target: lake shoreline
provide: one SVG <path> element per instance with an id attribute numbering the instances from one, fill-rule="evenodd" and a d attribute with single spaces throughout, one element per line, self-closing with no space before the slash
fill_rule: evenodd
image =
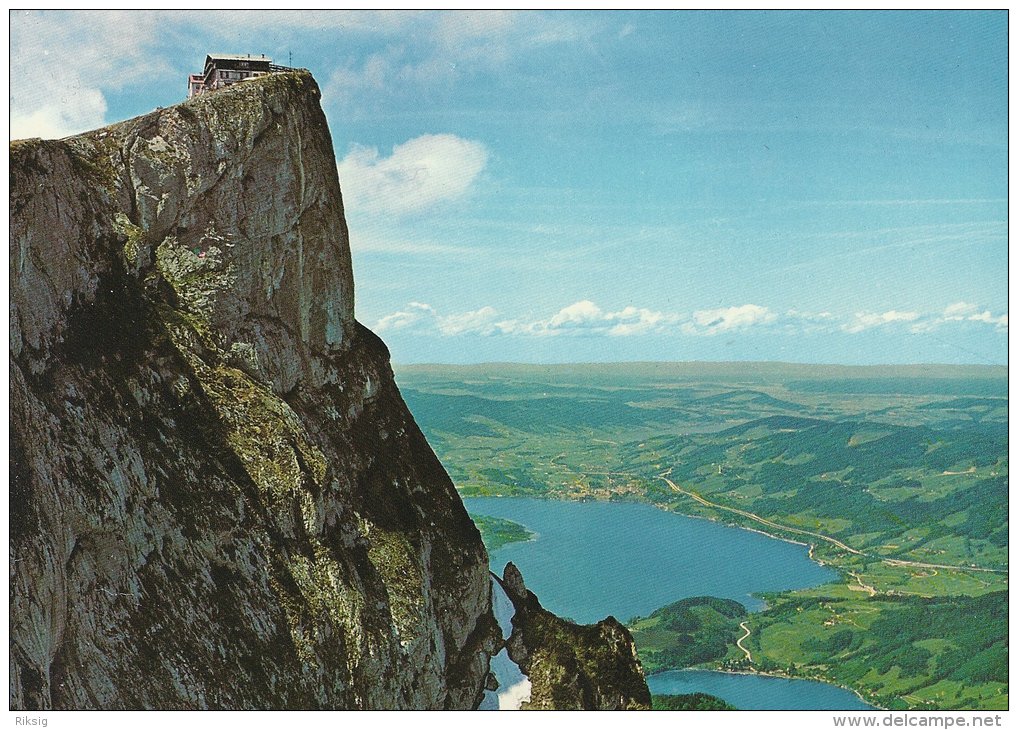
<path id="1" fill-rule="evenodd" d="M 692 514 L 671 509 L 661 504 L 648 499 L 632 498 L 614 500 L 591 497 L 577 498 L 544 494 L 540 495 L 515 495 L 497 494 L 477 495 L 473 494 L 465 495 L 457 489 L 460 499 L 533 499 L 554 502 L 617 504 L 642 504 L 654 507 L 663 512 L 688 518 L 702 520 L 759 534 L 775 540 L 808 548 L 808 558 L 822 567 L 827 567 L 836 571 L 844 578 L 844 572 L 836 564 L 827 562 L 815 556 L 815 543 L 798 540 L 766 531 L 762 529 L 704 514 Z M 516 542 L 532 542 L 535 538 Z"/>
<path id="2" fill-rule="evenodd" d="M 730 527 L 757 534 L 768 538 L 808 549 L 807 558 L 812 562 L 820 566 L 834 571 L 842 583 L 847 581 L 846 572 L 833 565 L 815 558 L 813 544 L 773 534 L 757 528 L 742 525 L 707 515 L 686 514 L 645 499 L 628 499 L 616 500 L 591 498 L 577 499 L 549 495 L 524 497 L 507 495 L 464 496 L 460 495 L 462 499 L 533 499 L 541 501 L 563 503 L 638 504 L 650 506 L 663 513 L 686 518 L 705 521 L 713 524 Z M 657 670 L 648 677 L 670 671 L 698 670 L 740 675 L 750 675 L 783 679 L 817 682 L 851 692 L 861 701 L 877 710 L 885 709 L 865 698 L 858 689 L 820 678 L 793 676 L 786 673 L 757 671 L 753 669 L 739 670 L 728 670 L 705 667 L 687 667 L 683 668 Z M 531 526 L 523 525 L 532 534 L 528 539 L 515 541 L 510 544 L 523 544 L 537 541 L 542 534 Z M 752 613 L 763 613 L 770 607 L 758 595 L 751 593 L 762 605 L 759 609 L 746 608 Z"/>
<path id="3" fill-rule="evenodd" d="M 808 558 L 808 546 L 793 541 L 776 539 L 768 534 L 672 511 L 646 501 L 626 500 L 563 499 L 551 497 L 488 496 L 463 496 L 468 512 L 521 523 L 528 531 L 540 534 L 540 544 L 549 532 L 551 542 L 534 548 L 534 539 L 503 544 L 489 552 L 493 570 L 500 570 L 499 560 L 510 559 L 525 568 L 513 555 L 524 549 L 530 560 L 539 560 L 545 568 L 554 560 L 555 551 L 587 550 L 592 557 L 603 553 L 602 534 L 583 536 L 585 547 L 576 544 L 576 537 L 566 539 L 556 520 L 572 521 L 570 509 L 588 509 L 583 521 L 604 520 L 598 529 L 611 534 L 623 552 L 612 551 L 613 560 L 624 555 L 631 565 L 627 570 L 636 575 L 645 571 L 638 563 L 665 544 L 673 546 L 664 564 L 654 561 L 661 569 L 670 564 L 674 570 L 662 575 L 663 584 L 636 588 L 636 594 L 619 605 L 607 584 L 604 600 L 593 599 L 588 588 L 579 589 L 588 613 L 606 605 L 604 612 L 625 620 L 646 615 L 677 599 L 699 595 L 712 595 L 736 600 L 755 613 L 770 608 L 762 596 L 826 584 L 837 584 L 845 579 L 841 573 Z M 705 561 L 698 545 L 687 542 L 692 539 L 718 541 L 719 552 L 694 575 L 690 575 L 691 566 Z M 744 565 L 744 555 L 754 555 L 749 571 L 717 571 L 717 559 Z M 551 589 L 551 606 L 572 600 L 558 585 Z M 618 520 L 616 509 L 640 509 L 642 516 Z M 648 544 L 647 528 L 660 534 L 656 543 Z M 616 577 L 610 583 L 640 582 L 640 578 Z M 588 622 L 604 618 L 600 615 L 571 616 Z M 642 541 L 637 553 L 632 552 L 635 543 Z M 673 575 L 680 583 L 667 585 Z M 560 544 L 564 538 L 573 545 Z"/>
<path id="4" fill-rule="evenodd" d="M 852 687 L 823 679 L 812 677 L 795 676 L 780 672 L 769 672 L 751 669 L 737 670 L 722 669 L 708 666 L 696 666 L 692 667 L 661 669 L 646 676 L 648 680 L 652 677 L 669 672 L 699 671 L 704 672 L 714 672 L 720 674 L 724 674 L 748 676 L 757 676 L 799 681 L 814 682 L 831 686 L 851 692 L 857 696 L 859 700 L 870 706 L 875 710 L 885 711 L 889 710 L 876 704 L 862 695 L 860 691 Z"/>

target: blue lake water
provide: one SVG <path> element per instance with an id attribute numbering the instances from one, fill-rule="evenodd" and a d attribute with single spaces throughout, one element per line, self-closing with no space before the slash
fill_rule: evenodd
<path id="1" fill-rule="evenodd" d="M 652 694 L 687 694 L 701 692 L 720 697 L 741 710 L 871 710 L 875 709 L 850 691 L 833 685 L 812 681 L 700 670 L 663 671 L 647 678 Z"/>
<path id="2" fill-rule="evenodd" d="M 520 567 L 527 586 L 536 593 L 546 608 L 581 623 L 592 623 L 610 614 L 624 622 L 682 598 L 707 595 L 736 599 L 753 611 L 763 608 L 763 602 L 751 594 L 805 588 L 836 580 L 839 574 L 809 559 L 807 547 L 778 540 L 754 532 L 670 513 L 648 505 L 631 503 L 577 502 L 516 498 L 464 498 L 469 512 L 512 520 L 537 533 L 537 539 L 524 543 L 512 543 L 490 554 L 491 567 L 499 575 L 508 560 Z M 826 710 L 873 709 L 848 690 L 816 682 L 695 670 L 659 673 L 647 679 L 653 693 L 678 694 L 702 692 L 719 696 L 741 709 Z"/>
<path id="3" fill-rule="evenodd" d="M 578 502 L 515 498 L 464 498 L 469 512 L 513 520 L 538 534 L 536 541 L 508 544 L 490 556 L 491 567 L 498 574 L 509 560 L 520 568 L 526 582 L 549 610 L 583 623 L 594 622 L 610 614 L 624 622 L 683 598 L 708 595 L 738 600 L 752 610 L 760 610 L 764 603 L 750 594 L 811 587 L 838 579 L 837 573 L 809 559 L 807 547 L 778 540 L 754 532 L 666 512 L 649 505 L 632 503 Z"/>

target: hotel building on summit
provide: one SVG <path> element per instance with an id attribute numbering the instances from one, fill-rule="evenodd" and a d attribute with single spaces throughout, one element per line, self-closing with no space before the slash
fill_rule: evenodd
<path id="1" fill-rule="evenodd" d="M 291 70 L 287 67 L 274 65 L 271 59 L 264 55 L 244 54 L 209 54 L 206 58 L 203 74 L 190 74 L 188 84 L 188 98 L 225 87 L 243 81 L 273 73 Z"/>

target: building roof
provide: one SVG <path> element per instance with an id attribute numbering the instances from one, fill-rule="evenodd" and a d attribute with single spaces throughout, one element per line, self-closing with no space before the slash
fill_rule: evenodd
<path id="1" fill-rule="evenodd" d="M 244 60 L 263 61 L 271 63 L 272 59 L 262 54 L 237 54 L 213 53 L 207 55 L 206 63 L 210 60 Z"/>

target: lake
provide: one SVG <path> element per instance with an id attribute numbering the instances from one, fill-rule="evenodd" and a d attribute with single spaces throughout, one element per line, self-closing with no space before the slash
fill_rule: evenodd
<path id="1" fill-rule="evenodd" d="M 491 568 L 498 574 L 509 560 L 519 567 L 528 586 L 549 610 L 582 623 L 595 622 L 610 614 L 624 622 L 686 597 L 709 595 L 737 600 L 752 610 L 763 609 L 764 602 L 750 594 L 806 588 L 835 580 L 839 574 L 809 559 L 806 546 L 774 539 L 755 532 L 670 513 L 645 504 L 608 502 L 578 502 L 517 498 L 465 498 L 467 511 L 516 521 L 539 535 L 535 541 L 508 544 L 490 555 Z"/>
<path id="2" fill-rule="evenodd" d="M 751 594 L 805 588 L 836 580 L 839 574 L 809 559 L 806 546 L 777 540 L 755 532 L 667 512 L 648 505 L 634 503 L 576 502 L 519 498 L 465 498 L 464 502 L 471 513 L 503 518 L 520 523 L 538 535 L 534 541 L 506 545 L 490 555 L 491 568 L 499 574 L 508 560 L 519 566 L 526 583 L 548 610 L 581 623 L 592 623 L 610 614 L 624 622 L 686 597 L 709 595 L 738 600 L 752 610 L 764 608 L 763 602 Z M 683 694 L 701 692 L 719 696 L 740 709 L 823 710 L 873 709 L 848 690 L 817 682 L 697 670 L 683 670 L 655 674 L 647 679 L 653 693 Z"/>
<path id="3" fill-rule="evenodd" d="M 687 694 L 701 692 L 722 698 L 737 708 L 744 710 L 826 710 L 830 711 L 873 710 L 872 706 L 864 702 L 851 691 L 832 685 L 819 682 L 754 675 L 701 670 L 681 670 L 657 673 L 646 678 L 652 694 Z"/>

